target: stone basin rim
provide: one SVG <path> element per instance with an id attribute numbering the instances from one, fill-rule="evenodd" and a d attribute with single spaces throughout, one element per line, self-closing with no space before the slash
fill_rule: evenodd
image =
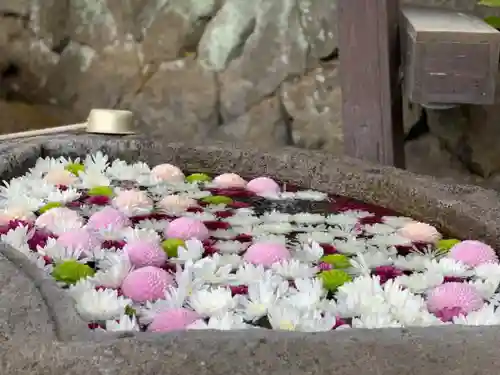
<path id="1" fill-rule="evenodd" d="M 349 196 L 396 210 L 402 214 L 421 219 L 467 237 L 483 240 L 500 249 L 500 205 L 497 193 L 477 187 L 464 185 L 451 186 L 430 178 L 387 167 L 376 166 L 348 158 L 339 158 L 319 153 L 292 149 L 273 151 L 215 142 L 207 145 L 192 145 L 188 143 L 165 143 L 136 136 L 120 138 L 89 135 L 66 135 L 54 138 L 42 137 L 15 145 L 1 145 L 0 174 L 3 179 L 21 173 L 40 156 L 82 156 L 101 150 L 108 155 L 130 161 L 137 159 L 153 164 L 171 162 L 195 171 L 225 172 L 232 171 L 248 176 L 267 174 L 288 182 L 332 193 Z M 279 332 L 265 332 L 253 333 L 251 338 L 238 332 L 192 332 L 180 335 L 174 334 L 119 334 L 93 335 L 78 315 L 69 296 L 27 259 L 10 246 L 1 246 L 2 253 L 33 281 L 40 291 L 52 313 L 59 341 L 90 351 L 88 343 L 93 342 L 100 348 L 115 348 L 134 344 L 156 350 L 168 342 L 182 349 L 183 353 L 188 349 L 183 340 L 196 346 L 205 343 L 223 347 L 224 338 L 238 342 L 248 341 L 248 345 L 277 345 L 284 350 L 290 350 L 285 343 L 300 339 L 309 351 L 321 340 L 351 347 L 357 342 L 361 350 L 372 351 L 373 339 L 382 348 L 394 347 L 399 342 L 411 351 L 433 356 L 432 347 L 446 344 L 446 349 L 439 357 L 442 362 L 446 352 L 458 353 L 466 340 L 476 355 L 481 347 L 481 359 L 495 347 L 495 335 L 500 335 L 500 327 L 443 327 L 435 328 L 367 330 L 354 329 L 333 334 L 287 334 Z M 48 352 L 61 349 L 57 343 L 28 343 L 26 345 L 38 345 Z M 433 374 L 423 365 L 415 374 Z M 419 340 L 427 342 L 429 348 L 418 347 Z M 320 357 L 319 361 L 328 367 L 327 358 Z M 340 357 L 335 357 L 339 364 L 348 362 Z M 179 357 L 181 353 L 172 353 L 173 357 Z M 412 339 L 416 345 L 410 349 Z M 404 359 L 399 366 L 406 366 Z M 234 349 L 237 356 L 239 349 Z"/>

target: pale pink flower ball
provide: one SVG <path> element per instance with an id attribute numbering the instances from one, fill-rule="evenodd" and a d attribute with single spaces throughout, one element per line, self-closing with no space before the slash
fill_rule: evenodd
<path id="1" fill-rule="evenodd" d="M 130 225 L 130 221 L 126 215 L 119 211 L 113 208 L 108 206 L 97 212 L 92 215 L 89 219 L 87 223 L 87 228 L 94 230 L 101 230 L 110 228 L 115 229 L 121 229 L 126 227 Z M 53 210 L 47 211 L 49 212 Z"/>
<path id="2" fill-rule="evenodd" d="M 201 241 L 205 240 L 209 238 L 209 231 L 202 221 L 193 218 L 185 217 L 181 217 L 171 221 L 165 231 L 165 236 L 168 238 L 175 238 L 183 240 L 196 239 Z"/>
<path id="3" fill-rule="evenodd" d="M 456 244 L 449 250 L 448 256 L 453 259 L 464 263 L 472 267 L 475 267 L 487 263 L 498 263 L 499 261 L 498 257 L 494 249 L 488 245 L 479 241 L 471 240 L 467 240 Z"/>
<path id="4" fill-rule="evenodd" d="M 420 222 L 410 222 L 398 231 L 398 234 L 414 242 L 431 243 L 435 243 L 442 238 L 441 234 L 438 232 L 436 228 L 428 224 Z"/>
<path id="5" fill-rule="evenodd" d="M 158 207 L 168 213 L 180 213 L 185 212 L 188 208 L 196 206 L 197 204 L 196 200 L 192 198 L 184 196 L 176 195 L 168 195 L 158 202 Z"/>
<path id="6" fill-rule="evenodd" d="M 126 276 L 121 286 L 121 289 L 124 296 L 131 299 L 135 302 L 140 303 L 157 300 L 165 297 L 165 292 L 166 288 L 174 284 L 174 280 L 173 276 L 163 269 L 151 266 L 144 267 L 134 270 Z"/>
<path id="7" fill-rule="evenodd" d="M 265 267 L 269 267 L 276 263 L 289 260 L 291 258 L 291 254 L 285 245 L 276 243 L 264 242 L 259 243 L 255 243 L 249 247 L 245 253 L 243 258 L 245 261 L 255 265 L 261 265 Z"/>
<path id="8" fill-rule="evenodd" d="M 73 184 L 77 181 L 77 177 L 72 173 L 64 169 L 51 169 L 44 177 L 44 179 L 47 183 L 55 185 L 63 185 L 68 186 Z"/>
<path id="9" fill-rule="evenodd" d="M 161 164 L 154 167 L 151 172 L 154 176 L 164 181 L 174 183 L 179 183 L 184 181 L 185 176 L 181 169 L 171 164 Z"/>
<path id="10" fill-rule="evenodd" d="M 188 309 L 182 308 L 176 308 L 160 312 L 154 318 L 151 324 L 149 325 L 147 330 L 151 332 L 163 332 L 180 331 L 186 329 L 189 325 L 193 323 L 201 317 L 194 311 Z"/>
<path id="11" fill-rule="evenodd" d="M 10 208 L 0 213 L 0 225 L 7 225 L 11 221 L 16 219 L 25 221 L 30 223 L 36 221 L 36 215 L 32 212 L 28 210 L 20 208 Z"/>
<path id="12" fill-rule="evenodd" d="M 266 177 L 260 177 L 250 180 L 246 186 L 247 190 L 248 190 L 256 194 L 276 194 L 280 192 L 280 187 L 277 182 L 270 178 Z"/>
<path id="13" fill-rule="evenodd" d="M 124 190 L 119 192 L 113 200 L 113 206 L 124 213 L 130 216 L 145 214 L 150 213 L 153 209 L 153 202 L 151 198 L 149 198 L 145 192 L 138 190 Z"/>
<path id="14" fill-rule="evenodd" d="M 69 231 L 61 234 L 57 239 L 57 243 L 64 247 L 73 249 L 77 250 L 81 250 L 85 253 L 89 253 L 94 249 L 100 246 L 100 242 L 98 238 L 92 233 L 88 230 L 82 228 Z"/>
<path id="15" fill-rule="evenodd" d="M 45 228 L 54 233 L 58 233 L 60 228 L 79 228 L 83 227 L 83 220 L 81 216 L 76 212 L 68 208 L 64 207 L 55 207 L 45 212 L 38 217 L 35 222 L 36 227 Z"/>
<path id="16" fill-rule="evenodd" d="M 150 241 L 139 240 L 135 240 L 128 243 L 124 246 L 123 251 L 128 254 L 131 262 L 136 268 L 151 266 L 160 267 L 164 265 L 167 259 L 167 255 L 160 245 Z"/>
<path id="17" fill-rule="evenodd" d="M 214 178 L 213 182 L 217 187 L 224 188 L 243 188 L 247 185 L 247 181 L 245 180 L 237 174 L 233 173 L 224 173 Z"/>
<path id="18" fill-rule="evenodd" d="M 466 314 L 480 309 L 484 305 L 484 301 L 477 289 L 470 284 L 457 282 L 449 282 L 438 286 L 431 290 L 427 295 L 427 306 L 430 312 L 438 312 L 447 309 L 457 309 Z"/>

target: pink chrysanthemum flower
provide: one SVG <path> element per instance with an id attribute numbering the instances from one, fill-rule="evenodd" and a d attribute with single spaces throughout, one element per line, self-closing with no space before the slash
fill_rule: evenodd
<path id="1" fill-rule="evenodd" d="M 150 266 L 160 267 L 164 265 L 167 259 L 167 255 L 160 245 L 149 241 L 140 240 L 136 240 L 126 244 L 123 249 L 128 255 L 132 264 L 137 268 L 145 267 Z"/>
<path id="2" fill-rule="evenodd" d="M 77 181 L 77 177 L 72 173 L 64 169 L 52 169 L 44 176 L 44 180 L 49 184 L 58 185 L 68 186 L 73 184 Z"/>
<path id="3" fill-rule="evenodd" d="M 197 239 L 201 241 L 205 240 L 209 238 L 209 231 L 207 227 L 199 220 L 192 218 L 184 217 L 172 220 L 165 231 L 165 236 L 168 238 L 176 238 L 184 240 L 193 239 Z"/>
<path id="4" fill-rule="evenodd" d="M 428 292 L 427 299 L 427 306 L 430 312 L 437 313 L 435 312 L 450 310 L 456 310 L 466 314 L 480 309 L 484 305 L 484 301 L 480 294 L 474 286 L 466 283 L 450 282 L 438 286 Z"/>
<path id="5" fill-rule="evenodd" d="M 78 249 L 85 253 L 89 253 L 94 249 L 100 246 L 100 241 L 96 236 L 86 229 L 80 228 L 82 229 L 77 229 L 66 232 L 60 235 L 57 240 L 57 243 L 67 248 Z"/>
<path id="6" fill-rule="evenodd" d="M 111 207 L 106 207 L 101 210 L 93 214 L 89 219 L 87 225 L 89 229 L 96 230 L 101 230 L 109 228 L 120 229 L 130 225 L 130 221 L 124 214 L 117 210 Z"/>
<path id="7" fill-rule="evenodd" d="M 160 312 L 154 317 L 152 323 L 148 327 L 148 331 L 153 332 L 167 332 L 185 330 L 187 326 L 193 323 L 201 317 L 194 311 L 188 309 L 182 308 L 176 308 Z"/>
<path id="8" fill-rule="evenodd" d="M 76 212 L 68 208 L 64 207 L 56 207 L 47 211 L 38 217 L 35 222 L 35 225 L 40 228 L 44 228 L 54 233 L 58 234 L 62 233 L 66 231 L 77 229 L 83 227 L 83 220 L 81 216 Z"/>
<path id="9" fill-rule="evenodd" d="M 121 289 L 124 296 L 133 300 L 134 302 L 141 303 L 148 301 L 153 301 L 164 297 L 166 288 L 169 286 L 174 284 L 174 278 L 166 271 L 160 268 L 148 266 L 133 271 L 126 276 L 122 284 Z"/>
<path id="10" fill-rule="evenodd" d="M 450 250 L 448 256 L 454 260 L 459 261 L 472 267 L 475 267 L 487 263 L 498 263 L 499 261 L 498 257 L 493 248 L 484 243 L 477 241 L 471 240 L 467 240 L 459 243 L 453 246 Z"/>
<path id="11" fill-rule="evenodd" d="M 153 201 L 149 198 L 145 192 L 138 190 L 125 190 L 120 192 L 119 192 L 112 202 L 115 207 L 122 212 L 129 216 L 142 215 L 150 213 L 153 209 Z"/>
<path id="12" fill-rule="evenodd" d="M 276 194 L 280 192 L 280 187 L 277 182 L 272 179 L 268 177 L 260 177 L 250 180 L 246 186 L 247 190 L 248 190 L 256 194 Z"/>
<path id="13" fill-rule="evenodd" d="M 428 224 L 420 222 L 412 222 L 407 224 L 402 228 L 398 232 L 398 234 L 409 239 L 414 242 L 429 243 L 435 243 L 442 238 L 441 234 L 438 232 L 436 228 Z"/>
<path id="14" fill-rule="evenodd" d="M 214 178 L 213 182 L 217 187 L 222 188 L 243 188 L 247 185 L 247 181 L 245 180 L 237 174 L 233 173 L 224 173 Z"/>
<path id="15" fill-rule="evenodd" d="M 197 202 L 192 198 L 186 196 L 172 195 L 166 196 L 158 202 L 158 207 L 166 213 L 177 214 L 184 212 L 189 208 L 197 206 Z"/>
<path id="16" fill-rule="evenodd" d="M 184 181 L 185 176 L 181 169 L 171 164 L 161 164 L 154 167 L 151 172 L 154 176 L 164 181 L 174 183 L 179 183 Z"/>
<path id="17" fill-rule="evenodd" d="M 255 243 L 248 248 L 244 255 L 244 260 L 255 265 L 261 265 L 266 267 L 270 267 L 275 263 L 288 260 L 291 258 L 291 254 L 289 250 L 283 245 L 278 243 L 263 242 L 259 243 Z"/>

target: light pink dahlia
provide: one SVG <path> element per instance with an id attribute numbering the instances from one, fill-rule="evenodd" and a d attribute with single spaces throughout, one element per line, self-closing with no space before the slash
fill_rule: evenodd
<path id="1" fill-rule="evenodd" d="M 197 239 L 203 241 L 209 238 L 209 230 L 202 221 L 192 218 L 182 217 L 171 221 L 165 231 L 165 236 L 168 238 L 175 238 L 183 240 L 193 239 Z"/>
<path id="2" fill-rule="evenodd" d="M 431 243 L 435 243 L 442 238 L 441 234 L 438 232 L 436 228 L 428 224 L 420 222 L 411 222 L 402 227 L 398 232 L 398 234 L 409 239 L 414 242 Z"/>
<path id="3" fill-rule="evenodd" d="M 484 301 L 477 289 L 470 284 L 457 282 L 450 282 L 437 286 L 427 293 L 427 306 L 430 312 L 434 313 L 445 310 L 456 309 L 466 314 L 480 309 L 484 305 Z"/>
<path id="4" fill-rule="evenodd" d="M 122 284 L 121 289 L 124 296 L 133 300 L 134 302 L 141 303 L 148 301 L 153 301 L 164 297 L 166 288 L 169 286 L 174 284 L 174 278 L 166 271 L 160 268 L 151 266 L 147 266 L 131 272 L 126 276 Z"/>
<path id="5" fill-rule="evenodd" d="M 173 214 L 185 212 L 188 208 L 197 206 L 197 202 L 192 198 L 186 196 L 174 195 L 170 195 L 166 196 L 158 202 L 158 207 L 168 213 L 175 213 Z"/>
<path id="6" fill-rule="evenodd" d="M 247 181 L 246 181 L 241 177 L 237 174 L 233 173 L 224 173 L 214 178 L 213 182 L 217 187 L 224 188 L 243 188 L 247 185 Z"/>
<path id="7" fill-rule="evenodd" d="M 151 172 L 154 176 L 164 181 L 174 183 L 179 183 L 184 181 L 185 176 L 181 169 L 171 164 L 161 164 L 154 167 Z"/>
<path id="8" fill-rule="evenodd" d="M 61 168 L 62 169 L 53 169 L 48 172 L 44 177 L 44 179 L 47 183 L 55 185 L 62 185 L 66 186 L 74 184 L 77 180 L 77 177 L 72 173 L 66 170 Z"/>
<path id="9" fill-rule="evenodd" d="M 92 215 L 89 219 L 87 225 L 88 228 L 94 230 L 101 230 L 109 228 L 118 229 L 122 229 L 131 224 L 129 220 L 126 215 L 117 210 L 113 208 L 108 206 L 97 212 Z"/>
<path id="10" fill-rule="evenodd" d="M 277 182 L 272 179 L 268 177 L 260 177 L 250 180 L 246 186 L 247 190 L 248 190 L 256 194 L 276 194 L 280 192 L 280 187 Z"/>
<path id="11" fill-rule="evenodd" d="M 135 240 L 128 243 L 124 246 L 123 251 L 127 253 L 129 257 L 132 264 L 137 268 L 145 267 L 150 266 L 160 267 L 164 265 L 167 259 L 167 255 L 160 245 L 149 241 L 139 240 Z"/>
<path id="12" fill-rule="evenodd" d="M 188 309 L 182 308 L 177 308 L 175 309 L 171 309 L 158 313 L 154 318 L 152 322 L 148 327 L 148 331 L 153 332 L 167 332 L 184 330 L 188 326 L 193 323 L 201 317 L 194 311 Z"/>
<path id="13" fill-rule="evenodd" d="M 475 267 L 487 263 L 498 263 L 499 261 L 498 257 L 493 248 L 486 244 L 479 241 L 470 240 L 466 240 L 459 243 L 453 246 L 450 250 L 448 256 L 453 259 L 464 263 L 472 267 Z"/>
<path id="14" fill-rule="evenodd" d="M 61 234 L 57 239 L 57 243 L 67 248 L 77 249 L 82 250 L 85 254 L 100 246 L 100 242 L 98 238 L 92 233 L 88 230 L 82 228 L 69 231 Z"/>
<path id="15" fill-rule="evenodd" d="M 248 248 L 243 257 L 245 261 L 251 263 L 255 265 L 261 265 L 265 267 L 269 267 L 276 263 L 283 261 L 289 260 L 291 258 L 291 254 L 289 250 L 284 245 L 276 243 L 264 242 L 259 243 L 255 243 Z"/>

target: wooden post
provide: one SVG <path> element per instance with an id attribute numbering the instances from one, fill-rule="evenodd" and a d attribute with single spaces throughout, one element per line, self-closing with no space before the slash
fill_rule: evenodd
<path id="1" fill-rule="evenodd" d="M 399 21 L 399 0 L 338 0 L 340 62 L 343 105 L 343 125 L 345 153 L 350 156 L 376 163 L 404 168 L 404 144 L 402 106 L 399 66 L 400 58 L 398 25 Z"/>

